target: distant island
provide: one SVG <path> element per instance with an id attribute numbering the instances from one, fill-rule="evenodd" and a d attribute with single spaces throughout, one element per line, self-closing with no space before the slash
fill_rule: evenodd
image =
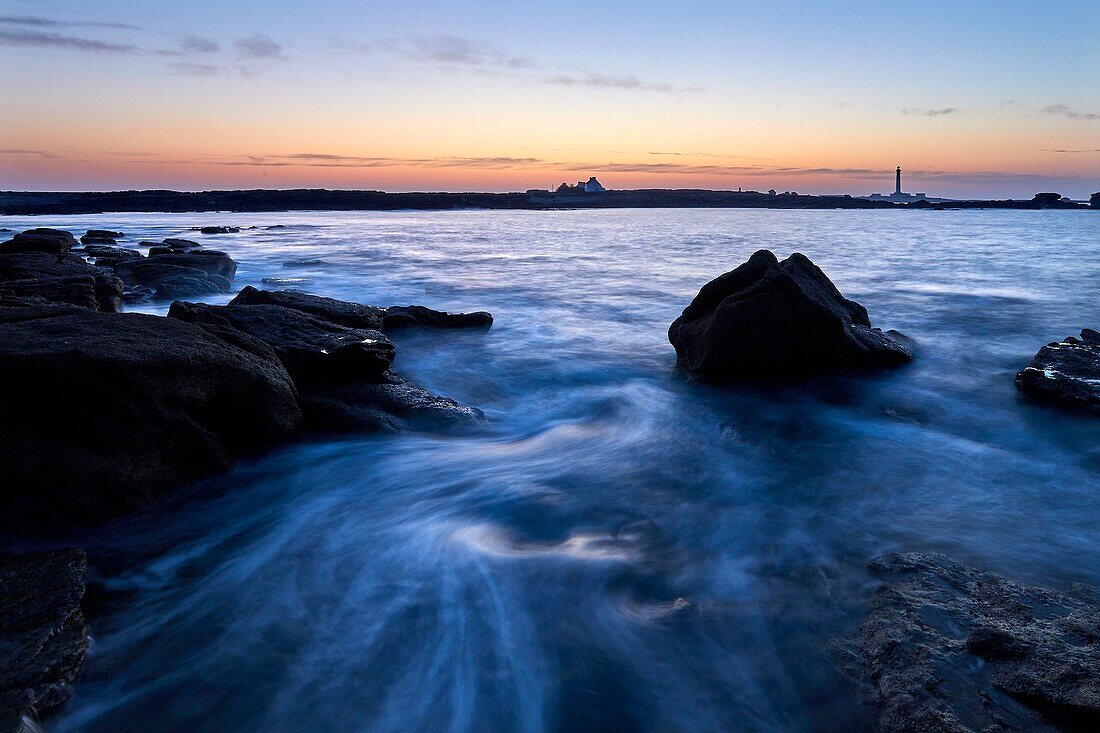
<path id="1" fill-rule="evenodd" d="M 68 215 L 119 212 L 191 212 L 230 211 L 237 212 L 439 210 L 484 209 L 545 210 L 566 209 L 665 208 L 868 209 L 966 209 L 970 208 L 1100 210 L 1100 194 L 1092 194 L 1091 203 L 1074 202 L 1056 193 L 1040 193 L 1028 200 L 986 200 L 956 201 L 923 199 L 901 203 L 884 198 L 874 199 L 841 195 L 804 195 L 792 192 L 770 192 L 682 189 L 593 190 L 583 183 L 573 186 L 564 185 L 556 191 L 537 189 L 513 193 L 461 193 L 435 192 L 391 193 L 368 190 L 293 189 L 289 190 L 219 190 L 199 192 L 156 190 L 101 192 L 0 192 L 0 215 Z"/>

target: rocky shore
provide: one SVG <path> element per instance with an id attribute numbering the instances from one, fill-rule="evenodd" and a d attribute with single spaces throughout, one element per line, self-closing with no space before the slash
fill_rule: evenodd
<path id="1" fill-rule="evenodd" d="M 7 466 L 0 501 L 7 515 L 63 535 L 65 526 L 97 524 L 151 504 L 183 484 L 228 470 L 237 458 L 266 450 L 299 432 L 442 430 L 483 425 L 485 414 L 408 382 L 391 369 L 397 347 L 389 335 L 407 328 L 488 330 L 494 321 L 489 313 L 446 313 L 421 306 L 375 307 L 296 292 L 268 292 L 245 287 L 227 306 L 215 306 L 175 299 L 229 291 L 237 265 L 228 255 L 179 238 L 121 246 L 122 232 L 91 230 L 79 239 L 62 230 L 35 228 L 0 244 L 0 377 L 7 395 L 0 403 L 0 463 Z M 0 556 L 0 645 L 0 732 L 19 730 L 23 722 L 64 702 L 80 669 L 88 640 L 80 605 L 87 562 L 82 549 L 71 549 Z M 173 300 L 167 317 L 121 312 L 124 301 Z M 232 234 L 235 228 L 202 229 L 207 234 Z"/>

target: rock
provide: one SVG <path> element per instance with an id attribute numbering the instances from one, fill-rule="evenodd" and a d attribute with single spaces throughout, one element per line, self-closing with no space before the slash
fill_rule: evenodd
<path id="1" fill-rule="evenodd" d="M 719 379 L 800 377 L 899 365 L 912 359 L 909 350 L 895 339 L 895 333 L 872 328 L 864 307 L 844 298 L 824 273 L 802 254 L 796 253 L 780 263 L 772 252 L 761 249 L 742 265 L 706 284 L 669 330 L 669 339 L 677 353 L 677 365 L 691 376 Z"/>
<path id="2" fill-rule="evenodd" d="M 489 328 L 494 320 L 488 312 L 462 313 L 448 313 L 434 310 L 421 306 L 412 306 L 381 308 L 291 291 L 268 291 L 246 286 L 230 304 L 272 304 L 305 312 L 331 322 L 353 328 L 369 328 L 377 330 L 386 330 L 412 326 L 440 328 Z"/>
<path id="3" fill-rule="evenodd" d="M 141 258 L 141 252 L 123 247 L 116 247 L 110 244 L 86 244 L 82 253 L 88 258 L 105 258 L 113 260 L 132 260 Z"/>
<path id="4" fill-rule="evenodd" d="M 173 250 L 188 251 L 202 248 L 202 244 L 190 240 L 178 238 L 167 238 L 162 241 L 162 244 Z"/>
<path id="5" fill-rule="evenodd" d="M 76 244 L 75 239 L 71 233 L 66 231 L 46 228 L 36 228 L 14 235 L 12 239 L 0 244 L 0 254 L 32 252 L 41 252 L 49 254 L 59 254 L 67 252 Z"/>
<path id="6" fill-rule="evenodd" d="M 87 560 L 83 549 L 65 549 L 14 555 L 0 556 L 0 732 L 13 733 L 24 730 L 23 718 L 32 720 L 67 701 L 72 693 L 72 684 L 82 668 L 88 646 L 88 633 L 80 605 L 84 594 Z"/>
<path id="7" fill-rule="evenodd" d="M 69 253 L 53 254 L 32 251 L 0 255 L 0 291 L 6 291 L 6 298 L 29 299 L 24 305 L 38 302 L 39 297 L 44 302 L 65 303 L 112 312 L 119 310 L 123 291 L 122 283 L 119 279 L 89 265 L 80 257 Z M 88 290 L 89 279 L 91 286 L 91 295 Z"/>
<path id="8" fill-rule="evenodd" d="M 864 620 L 855 638 L 839 645 L 845 671 L 866 682 L 878 706 L 880 731 L 1100 730 L 1100 596 L 1094 588 L 1077 585 L 1064 592 L 1018 585 L 1005 579 L 964 566 L 941 554 L 905 553 L 874 560 L 870 567 L 886 576 L 886 584 L 873 591 Z"/>
<path id="9" fill-rule="evenodd" d="M 1100 209 L 1100 192 L 1096 192 L 1098 193 L 1093 193 L 1090 197 L 1090 207 Z"/>
<path id="10" fill-rule="evenodd" d="M 267 285 L 292 286 L 300 286 L 311 285 L 313 281 L 306 278 L 278 277 L 263 277 L 261 283 Z"/>
<path id="11" fill-rule="evenodd" d="M 1059 343 L 1052 343 L 1042 347 L 1028 365 L 1016 375 L 1015 381 L 1017 386 L 1026 393 L 1050 402 L 1100 412 L 1100 333 L 1091 329 L 1083 329 L 1080 340 L 1070 336 Z"/>
<path id="12" fill-rule="evenodd" d="M 335 431 L 379 431 L 394 432 L 412 428 L 433 430 L 477 425 L 486 423 L 484 413 L 476 408 L 461 405 L 453 400 L 433 394 L 419 386 L 406 381 L 391 372 L 379 383 L 339 385 L 302 393 L 302 404 L 306 425 L 314 430 Z"/>
<path id="13" fill-rule="evenodd" d="M 210 293 L 224 293 L 229 291 L 231 280 L 236 270 L 236 263 L 223 252 L 205 251 L 200 252 L 157 254 L 145 258 L 122 261 L 114 265 L 114 272 L 129 286 L 141 286 L 154 289 L 156 298 L 165 299 L 187 298 Z"/>
<path id="14" fill-rule="evenodd" d="M 227 226 L 204 226 L 205 227 L 194 228 L 201 233 L 210 235 L 217 234 L 222 234 L 237 233 L 241 230 L 237 227 Z"/>
<path id="15" fill-rule="evenodd" d="M 236 329 L 261 340 L 274 350 L 300 389 L 319 386 L 360 381 L 377 381 L 389 368 L 395 354 L 394 346 L 381 332 L 371 329 L 346 327 L 300 311 L 276 305 L 245 305 L 234 302 L 227 306 L 218 306 L 181 302 L 172 303 L 168 317 L 200 324 L 213 324 Z"/>
<path id="16" fill-rule="evenodd" d="M 107 239 L 116 240 L 125 236 L 123 232 L 116 231 L 91 229 L 87 231 L 84 237 Z"/>
<path id="17" fill-rule="evenodd" d="M 0 308 L 0 380 L 6 395 L 0 402 L 0 425 L 5 426 L 5 438 L 0 443 L 0 464 L 5 467 L 0 499 L 34 503 L 77 522 L 95 522 L 146 505 L 174 487 L 227 469 L 235 457 L 263 449 L 286 436 L 302 420 L 296 390 L 284 367 L 266 344 L 242 334 L 201 327 L 174 319 L 132 313 L 110 314 L 60 307 Z"/>
<path id="18" fill-rule="evenodd" d="M 319 259 L 300 259 L 298 260 L 289 260 L 283 262 L 283 267 L 288 268 L 313 267 L 324 265 L 324 261 Z"/>
<path id="19" fill-rule="evenodd" d="M 323 297 L 290 291 L 275 291 L 259 290 L 250 286 L 245 286 L 230 303 L 230 305 L 276 305 L 312 315 L 334 324 L 354 328 L 382 330 L 385 311 L 380 308 Z"/>
<path id="20" fill-rule="evenodd" d="M 490 313 L 482 311 L 467 313 L 454 313 L 438 311 L 422 306 L 410 305 L 412 306 L 392 306 L 384 309 L 383 326 L 387 330 L 414 326 L 433 328 L 460 328 L 489 329 L 493 323 L 493 318 Z"/>

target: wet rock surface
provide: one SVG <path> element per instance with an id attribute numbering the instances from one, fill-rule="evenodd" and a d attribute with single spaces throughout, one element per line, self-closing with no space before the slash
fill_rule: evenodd
<path id="1" fill-rule="evenodd" d="M 0 421 L 7 429 L 0 445 L 0 463 L 6 467 L 0 499 L 29 503 L 79 523 L 95 522 L 146 505 L 174 487 L 227 469 L 236 457 L 263 449 L 285 438 L 302 420 L 296 390 L 283 365 L 267 345 L 240 332 L 195 326 L 176 319 L 137 314 L 107 314 L 63 306 L 0 308 L 0 379 L 7 396 L 0 404 Z"/>
<path id="2" fill-rule="evenodd" d="M 15 235 L 9 240 L 0 244 L 0 253 L 41 252 L 49 254 L 60 254 L 69 251 L 76 243 L 74 236 L 68 231 L 47 228 L 35 228 Z"/>
<path id="3" fill-rule="evenodd" d="M 259 339 L 272 347 L 297 384 L 302 387 L 327 384 L 378 380 L 389 368 L 395 355 L 394 346 L 381 332 L 370 329 L 348 328 L 296 310 L 273 305 L 241 305 L 215 306 L 177 301 L 171 307 L 168 317 L 198 324 L 214 324 L 232 328 Z"/>
<path id="4" fill-rule="evenodd" d="M 0 254 L 0 295 L 9 305 L 54 303 L 75 305 L 110 312 L 118 311 L 124 289 L 121 281 L 110 274 L 88 264 L 79 256 L 70 253 L 54 254 L 35 251 Z"/>
<path id="5" fill-rule="evenodd" d="M 677 351 L 677 365 L 691 376 L 720 380 L 751 378 L 788 378 L 859 371 L 871 368 L 894 366 L 910 361 L 912 355 L 895 334 L 872 328 L 864 306 L 844 298 L 824 273 L 802 254 L 796 253 L 781 262 L 770 251 L 760 250 L 741 266 L 707 283 L 669 329 L 669 340 Z"/>
<path id="6" fill-rule="evenodd" d="M 885 582 L 872 593 L 865 618 L 856 636 L 837 646 L 845 671 L 865 683 L 879 711 L 878 728 L 883 731 L 987 731 L 1096 730 L 1100 727 L 1100 595 L 1095 587 L 1076 585 L 1062 591 L 1020 585 L 936 554 L 906 553 L 882 557 L 869 565 Z"/>
<path id="7" fill-rule="evenodd" d="M 1060 405 L 1085 409 L 1100 413 L 1100 332 L 1090 329 L 1083 329 L 1080 338 L 1071 337 L 1042 347 L 1029 364 L 1015 376 L 1016 385 L 1024 392 L 1039 399 Z"/>
<path id="8" fill-rule="evenodd" d="M 231 281 L 236 271 L 236 263 L 226 253 L 210 250 L 155 254 L 139 259 L 128 259 L 115 264 L 114 273 L 125 282 L 127 287 L 141 287 L 151 289 L 157 299 L 171 299 L 193 297 L 205 294 L 229 292 Z"/>
<path id="9" fill-rule="evenodd" d="M 24 730 L 23 718 L 34 719 L 67 701 L 72 693 L 72 685 L 82 668 L 88 646 L 87 630 L 80 604 L 84 594 L 87 563 L 85 553 L 79 548 L 0 556 L 0 733 L 13 733 Z"/>

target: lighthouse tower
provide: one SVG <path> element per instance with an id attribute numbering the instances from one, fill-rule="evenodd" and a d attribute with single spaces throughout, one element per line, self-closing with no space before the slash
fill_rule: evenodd
<path id="1" fill-rule="evenodd" d="M 900 164 L 896 170 L 896 185 L 894 195 L 898 196 L 903 194 L 901 186 L 901 169 Z"/>

